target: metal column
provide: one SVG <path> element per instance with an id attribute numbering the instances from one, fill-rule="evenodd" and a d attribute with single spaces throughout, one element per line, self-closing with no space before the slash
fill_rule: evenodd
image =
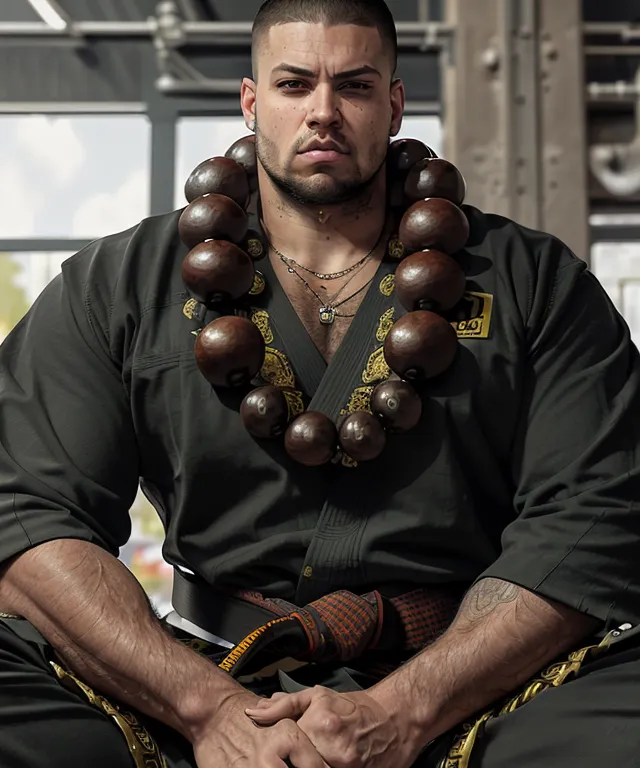
<path id="1" fill-rule="evenodd" d="M 588 257 L 588 216 L 585 95 L 583 70 L 581 0 L 484 0 L 472 4 L 465 0 L 446 0 L 447 22 L 455 26 L 455 39 L 449 52 L 444 54 L 443 79 L 446 156 L 459 166 L 468 183 L 467 201 L 483 210 L 507 216 L 528 227 L 545 230 L 563 239 L 580 257 Z"/>
<path id="2" fill-rule="evenodd" d="M 168 110 L 160 111 L 150 110 L 151 132 L 150 215 L 156 215 L 174 210 L 175 161 L 176 145 L 176 115 L 174 111 Z"/>
<path id="3" fill-rule="evenodd" d="M 557 236 L 569 245 L 579 257 L 589 261 L 590 238 L 588 221 L 589 216 L 587 123 L 581 0 L 540 0 L 540 71 L 542 118 L 543 218 L 544 228 Z"/>

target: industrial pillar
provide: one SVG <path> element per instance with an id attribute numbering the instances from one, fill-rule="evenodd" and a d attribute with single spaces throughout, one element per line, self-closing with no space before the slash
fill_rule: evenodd
<path id="1" fill-rule="evenodd" d="M 582 258 L 588 259 L 589 241 L 585 93 L 583 62 L 581 0 L 487 0 L 471 3 L 466 0 L 445 0 L 446 21 L 456 27 L 452 46 L 443 52 L 443 96 L 445 155 L 460 168 L 468 183 L 467 202 L 485 211 L 504 215 L 526 226 L 550 232 L 564 241 Z"/>

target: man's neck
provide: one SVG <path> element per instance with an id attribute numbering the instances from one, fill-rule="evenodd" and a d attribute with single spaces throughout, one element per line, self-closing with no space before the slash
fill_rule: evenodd
<path id="1" fill-rule="evenodd" d="M 271 244 L 287 257 L 293 258 L 299 263 L 310 269 L 326 272 L 337 272 L 352 264 L 356 259 L 374 248 L 385 226 L 386 202 L 384 179 L 377 181 L 371 188 L 367 196 L 357 201 L 329 206 L 300 204 L 290 199 L 274 186 L 266 174 L 260 173 L 260 192 L 263 222 Z"/>

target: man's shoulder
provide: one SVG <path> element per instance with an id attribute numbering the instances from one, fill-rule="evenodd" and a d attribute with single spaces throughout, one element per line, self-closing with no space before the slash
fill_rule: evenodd
<path id="1" fill-rule="evenodd" d="M 181 210 L 168 213 L 147 218 L 127 230 L 97 239 L 63 263 L 61 279 L 70 302 L 80 306 L 110 335 L 130 317 L 137 321 L 149 307 L 168 303 L 173 295 L 185 290 L 181 277 L 181 263 L 188 249 L 179 241 L 178 222 Z"/>
<path id="2" fill-rule="evenodd" d="M 490 259 L 497 270 L 510 272 L 527 271 L 537 271 L 548 268 L 550 261 L 557 269 L 572 263 L 582 269 L 586 266 L 585 262 L 578 258 L 567 244 L 549 232 L 525 226 L 512 219 L 498 214 L 484 212 L 472 206 L 465 205 L 464 210 L 470 223 L 470 234 L 466 249 L 470 252 Z"/>
<path id="3" fill-rule="evenodd" d="M 158 264 L 162 262 L 162 256 L 170 257 L 180 245 L 178 233 L 178 221 L 182 211 L 174 211 L 164 214 L 148 217 L 126 230 L 98 238 L 68 259 L 63 263 L 63 270 L 78 270 L 79 272 L 98 269 L 104 272 L 106 276 L 110 274 L 116 277 L 129 261 L 134 260 L 138 263 L 148 260 Z"/>

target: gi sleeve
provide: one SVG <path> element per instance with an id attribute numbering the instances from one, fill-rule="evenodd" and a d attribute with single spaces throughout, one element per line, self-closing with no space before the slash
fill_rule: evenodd
<path id="1" fill-rule="evenodd" d="M 555 273 L 537 293 L 530 318 L 531 334 L 520 424 L 513 450 L 514 505 L 517 517 L 503 532 L 501 557 L 482 575 L 509 581 L 606 622 L 640 622 L 640 360 L 628 328 L 593 275 L 564 249 L 554 270 L 542 265 L 537 277 L 543 282 L 545 273 Z"/>
<path id="2" fill-rule="evenodd" d="M 101 256 L 102 246 L 90 246 L 88 252 L 74 256 L 36 301 L 32 308 L 0 347 L 0 562 L 45 541 L 67 538 L 91 541 L 116 555 L 131 534 L 129 511 L 138 487 L 138 457 L 132 420 L 121 372 L 109 353 L 108 332 L 92 312 L 89 286 L 92 279 L 91 264 Z"/>

